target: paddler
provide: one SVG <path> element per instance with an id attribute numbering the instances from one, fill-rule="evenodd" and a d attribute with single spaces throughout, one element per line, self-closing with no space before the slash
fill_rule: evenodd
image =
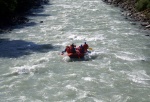
<path id="1" fill-rule="evenodd" d="M 84 53 L 84 48 L 81 43 L 81 46 L 79 48 L 80 53 Z"/>
<path id="2" fill-rule="evenodd" d="M 83 46 L 84 50 L 85 54 L 86 53 L 88 48 L 89 48 L 88 44 L 85 42 Z"/>
<path id="3" fill-rule="evenodd" d="M 62 51 L 62 55 L 65 53 L 63 52 L 71 53 L 69 45 L 68 47 L 67 45 L 64 51 Z"/>
<path id="4" fill-rule="evenodd" d="M 83 57 L 84 55 L 84 49 L 82 45 L 82 43 L 77 49 L 76 47 L 76 52 L 79 59 Z"/>
<path id="5" fill-rule="evenodd" d="M 75 48 L 76 46 L 72 43 L 70 46 L 70 53 L 76 53 L 76 49 Z"/>

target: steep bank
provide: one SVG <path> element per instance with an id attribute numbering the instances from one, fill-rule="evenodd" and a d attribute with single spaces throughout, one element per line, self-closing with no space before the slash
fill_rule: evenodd
<path id="1" fill-rule="evenodd" d="M 0 0 L 0 16 L 1 14 L 0 19 L 0 33 L 2 32 L 6 32 L 10 31 L 12 26 L 25 23 L 29 21 L 27 17 L 26 19 L 26 15 L 30 14 L 29 13 L 28 11 L 30 11 L 30 9 L 43 7 L 41 6 L 44 4 L 46 4 L 50 1 L 48 0 L 22 0 L 24 1 L 20 0 L 12 0 L 10 1 Z"/>
<path id="2" fill-rule="evenodd" d="M 112 4 L 121 8 L 124 10 L 123 13 L 123 14 L 126 18 L 127 19 L 133 18 L 131 19 L 139 22 L 140 22 L 141 26 L 142 26 L 146 29 L 149 29 L 150 31 L 150 8 L 148 6 L 149 6 L 148 3 L 146 5 L 146 2 L 143 2 L 143 4 L 141 3 L 137 4 L 139 3 L 137 2 L 141 0 L 102 0 L 105 2 L 109 4 Z M 147 9 L 146 6 L 147 5 Z"/>

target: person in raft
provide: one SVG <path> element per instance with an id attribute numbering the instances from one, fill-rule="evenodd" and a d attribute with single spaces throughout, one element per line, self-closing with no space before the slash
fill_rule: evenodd
<path id="1" fill-rule="evenodd" d="M 84 53 L 86 53 L 88 48 L 89 48 L 88 44 L 85 42 L 83 46 L 84 50 Z"/>
<path id="2" fill-rule="evenodd" d="M 76 53 L 76 48 L 75 47 L 77 46 L 72 43 L 70 46 L 70 53 Z"/>
<path id="3" fill-rule="evenodd" d="M 65 50 L 63 51 L 62 52 L 62 56 L 65 52 L 70 53 L 76 53 L 76 48 L 75 50 L 76 45 L 72 44 L 70 46 L 66 46 Z"/>
<path id="4" fill-rule="evenodd" d="M 76 46 L 77 45 L 71 44 L 70 46 L 66 46 L 65 50 L 61 52 L 63 53 L 62 54 L 63 56 L 64 52 L 71 53 L 76 53 L 81 54 L 82 53 L 86 53 L 88 48 L 89 48 L 88 44 L 87 45 L 86 41 L 82 47 L 82 43 L 81 46 L 80 45 L 77 49 Z"/>
<path id="5" fill-rule="evenodd" d="M 68 47 L 67 45 L 64 51 L 62 51 L 62 56 L 65 52 L 70 53 L 71 52 L 70 49 L 69 45 Z"/>
<path id="6" fill-rule="evenodd" d="M 84 46 L 83 48 L 82 43 L 80 47 L 79 45 L 79 51 L 80 53 L 84 53 Z"/>

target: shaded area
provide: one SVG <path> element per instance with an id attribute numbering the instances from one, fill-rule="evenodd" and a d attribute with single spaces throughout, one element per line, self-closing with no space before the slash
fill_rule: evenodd
<path id="1" fill-rule="evenodd" d="M 14 3 L 14 6 L 16 6 L 12 12 L 7 12 L 3 13 L 6 15 L 1 15 L 0 20 L 1 21 L 0 24 L 0 34 L 2 33 L 6 33 L 11 31 L 11 30 L 15 28 L 15 26 L 19 25 L 24 24 L 21 28 L 25 27 L 26 25 L 26 23 L 30 23 L 28 17 L 26 16 L 51 16 L 48 14 L 37 14 L 43 12 L 44 10 L 43 4 L 44 5 L 52 5 L 49 2 L 49 0 L 26 0 L 24 1 L 20 0 L 15 1 L 18 3 Z M 35 21 L 33 25 L 33 21 L 32 24 L 27 24 L 27 26 L 31 26 L 36 25 Z M 0 5 L 4 5 L 2 4 L 8 1 L 6 1 L 4 2 L 0 2 Z M 1 7 L 4 8 L 0 10 L 4 12 L 4 10 L 3 9 L 7 7 Z M 43 21 L 42 21 L 38 23 L 43 23 Z M 12 3 L 14 2 L 10 3 L 10 6 Z M 16 0 L 11 0 L 14 1 Z"/>
<path id="2" fill-rule="evenodd" d="M 22 40 L 14 40 L 4 39 L 0 39 L 0 57 L 15 58 L 20 57 L 25 55 L 29 55 L 35 52 L 42 53 L 44 53 L 50 51 L 58 50 L 61 47 L 57 46 L 53 46 L 52 44 L 37 44 L 33 42 L 29 42 Z"/>
<path id="3" fill-rule="evenodd" d="M 49 14 L 41 14 L 33 13 L 29 15 L 32 16 L 43 16 L 47 17 L 48 16 L 52 16 Z"/>
<path id="4" fill-rule="evenodd" d="M 17 18 L 15 19 L 14 17 L 14 22 L 13 20 L 14 24 L 12 24 L 6 27 L 1 28 L 0 30 L 0 34 L 5 33 L 12 31 L 12 30 L 18 28 L 16 29 L 20 29 L 31 26 L 35 26 L 40 23 L 43 23 L 43 21 L 37 22 L 30 21 L 33 20 L 28 18 L 29 17 L 22 17 L 24 16 Z M 33 11 L 28 13 L 27 15 L 30 17 L 43 16 L 43 17 L 52 16 L 49 14 L 41 14 L 39 13 L 44 11 L 39 9 L 34 11 L 33 9 Z"/>
<path id="5" fill-rule="evenodd" d="M 40 22 L 34 22 L 34 21 L 32 21 L 32 19 L 29 19 L 31 17 L 43 16 L 43 17 L 51 16 L 50 14 L 39 14 L 45 10 L 43 8 L 39 8 L 39 9 L 32 9 L 31 11 L 26 14 L 29 16 L 26 19 L 28 20 L 21 20 L 22 23 L 19 24 L 19 23 L 18 24 L 11 27 L 11 29 L 21 29 L 26 27 L 29 27 L 29 26 L 36 26 L 37 24 L 39 24 L 39 23 L 43 23 L 43 21 L 40 21 Z M 29 18 L 28 18 L 29 17 Z M 34 19 L 34 18 L 33 18 Z M 17 26 L 18 25 L 18 26 Z"/>
<path id="6" fill-rule="evenodd" d="M 20 29 L 31 26 L 36 26 L 38 24 L 35 22 L 28 22 L 21 25 L 20 25 L 16 26 L 18 25 L 11 27 L 10 31 L 12 31 L 12 29 Z"/>
<path id="7" fill-rule="evenodd" d="M 31 9 L 33 8 L 37 8 L 42 6 L 43 5 L 48 3 L 50 1 L 48 0 L 0 0 L 0 16 L 1 14 L 0 19 L 1 23 L 0 21 L 0 27 L 1 27 L 5 26 L 10 25 L 14 22 L 14 18 L 16 19 L 17 17 L 19 21 L 20 17 L 19 19 L 18 16 L 23 15 Z"/>

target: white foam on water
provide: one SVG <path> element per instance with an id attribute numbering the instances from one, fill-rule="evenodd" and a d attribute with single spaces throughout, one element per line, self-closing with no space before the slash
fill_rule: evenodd
<path id="1" fill-rule="evenodd" d="M 74 73 L 65 75 L 63 76 L 68 79 L 69 77 L 69 79 L 74 78 L 78 77 L 77 76 L 77 74 Z"/>
<path id="2" fill-rule="evenodd" d="M 71 43 L 71 41 L 65 41 L 67 42 L 63 42 L 59 44 L 62 45 L 64 48 L 65 50 L 65 47 L 70 45 Z"/>
<path id="3" fill-rule="evenodd" d="M 79 95 L 77 99 L 81 99 L 79 100 L 86 98 L 88 93 L 88 92 L 80 90 Z"/>
<path id="4" fill-rule="evenodd" d="M 94 59 L 100 55 L 100 53 L 98 52 L 92 51 L 94 52 L 89 53 L 90 58 L 93 59 Z"/>
<path id="5" fill-rule="evenodd" d="M 50 56 L 48 54 L 48 57 L 44 57 L 39 59 L 35 61 L 34 62 L 35 65 L 38 64 L 44 63 L 49 61 Z M 31 62 L 33 62 L 32 60 Z"/>
<path id="6" fill-rule="evenodd" d="M 12 68 L 16 70 L 12 72 L 14 73 L 23 74 L 29 74 L 33 72 L 36 72 L 38 67 L 39 67 L 39 65 L 37 66 L 38 65 L 30 66 L 24 65 L 24 66 Z"/>
<path id="7" fill-rule="evenodd" d="M 131 61 L 142 60 L 143 59 L 142 56 L 138 56 L 130 52 L 123 52 L 115 54 L 116 58 L 118 58 L 124 60 Z"/>
<path id="8" fill-rule="evenodd" d="M 20 96 L 19 99 L 24 102 L 25 100 L 26 102 L 27 97 L 25 96 Z"/>
<path id="9" fill-rule="evenodd" d="M 85 39 L 88 41 L 101 41 L 105 39 L 104 35 L 102 34 L 98 34 L 100 35 L 96 35 L 91 37 L 91 36 Z"/>
<path id="10" fill-rule="evenodd" d="M 15 74 L 13 75 L 22 74 L 28 74 L 35 73 L 39 71 L 39 69 L 41 69 L 45 67 L 45 64 L 42 64 L 48 60 L 49 59 L 45 59 L 41 58 L 41 59 L 35 62 L 28 65 L 29 64 L 21 66 L 16 67 L 18 66 L 11 68 L 12 72 L 11 75 L 12 75 Z"/>
<path id="11" fill-rule="evenodd" d="M 139 61 L 142 56 L 146 61 L 150 61 L 148 58 L 149 52 L 149 47 L 145 50 L 145 45 L 149 42 L 149 38 L 144 37 L 146 34 L 131 25 L 120 16 L 120 10 L 113 6 L 107 5 L 100 0 L 50 0 L 51 5 L 44 5 L 44 9 L 42 9 L 42 14 L 32 17 L 31 20 L 37 22 L 43 21 L 43 23 L 39 23 L 34 26 L 29 26 L 13 30 L 10 33 L 2 34 L 2 38 L 6 39 L 6 43 L 3 45 L 7 47 L 7 42 L 17 39 L 29 42 L 46 44 L 46 46 L 24 46 L 27 44 L 19 44 L 10 42 L 10 49 L 8 54 L 11 53 L 11 48 L 16 47 L 19 52 L 30 49 L 34 47 L 30 54 L 21 55 L 20 57 L 10 58 L 10 56 L 4 57 L 0 57 L 1 70 L 0 81 L 0 91 L 1 89 L 0 98 L 2 102 L 8 101 L 12 102 L 21 101 L 36 101 L 43 102 L 41 101 L 64 102 L 110 102 L 108 101 L 117 102 L 138 101 L 142 102 L 143 100 L 148 102 L 150 97 L 149 92 L 150 87 L 149 67 L 149 63 L 145 63 L 144 61 Z M 90 49 L 91 53 L 86 54 L 83 60 L 81 59 L 73 60 L 64 55 L 60 55 L 61 51 L 65 49 L 65 46 L 72 44 L 82 44 L 85 40 L 94 51 Z M 47 49 L 42 52 L 38 51 L 38 49 Z M 56 46 L 47 46 L 49 43 Z M 1 55 L 8 52 L 4 51 Z M 71 61 L 74 63 L 65 63 Z M 120 72 L 124 70 L 124 74 Z M 5 73 L 8 73 L 8 78 Z M 48 16 L 44 14 L 50 14 Z"/>
<path id="12" fill-rule="evenodd" d="M 84 54 L 84 60 L 88 61 L 89 60 L 91 59 L 90 55 L 86 54 L 85 56 Z"/>
<path id="13" fill-rule="evenodd" d="M 94 99 L 93 98 L 94 102 L 104 102 L 101 100 L 99 100 L 95 98 Z"/>
<path id="14" fill-rule="evenodd" d="M 66 88 L 74 91 L 78 91 L 79 90 L 75 87 L 71 85 L 67 85 Z"/>
<path id="15" fill-rule="evenodd" d="M 15 32 L 18 33 L 18 34 L 28 32 L 28 30 L 20 30 Z"/>
<path id="16" fill-rule="evenodd" d="M 66 62 L 71 62 L 71 58 L 69 56 L 65 56 L 64 58 L 63 56 L 63 60 Z"/>
<path id="17" fill-rule="evenodd" d="M 129 75 L 129 80 L 131 80 L 136 83 L 145 85 L 149 85 L 150 77 L 150 76 L 146 74 L 145 70 L 141 70 L 139 71 L 135 71 L 127 73 L 128 77 Z"/>
<path id="18" fill-rule="evenodd" d="M 77 35 L 71 34 L 69 34 L 68 38 L 69 40 L 73 40 L 77 38 Z"/>
<path id="19" fill-rule="evenodd" d="M 48 31 L 49 30 L 62 30 L 64 28 L 60 25 L 54 25 L 56 26 L 49 27 Z M 44 29 L 40 30 L 43 31 L 43 30 Z"/>
<path id="20" fill-rule="evenodd" d="M 118 58 L 124 60 L 133 61 L 138 60 L 136 58 L 132 58 L 129 56 L 117 55 L 115 56 Z"/>
<path id="21" fill-rule="evenodd" d="M 91 63 L 87 63 L 89 64 L 85 64 L 89 66 L 94 67 L 99 66 Z"/>
<path id="22" fill-rule="evenodd" d="M 82 77 L 83 80 L 88 81 L 93 81 L 93 78 L 89 77 Z"/>

